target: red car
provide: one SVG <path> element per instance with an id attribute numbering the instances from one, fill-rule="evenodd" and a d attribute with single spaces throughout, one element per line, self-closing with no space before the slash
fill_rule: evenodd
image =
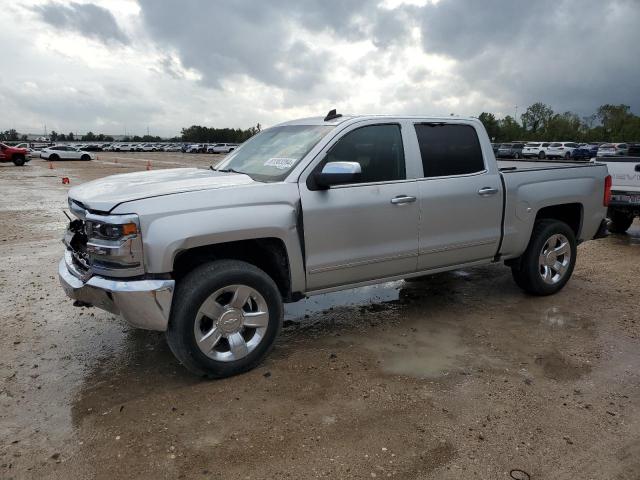
<path id="1" fill-rule="evenodd" d="M 0 162 L 13 162 L 17 166 L 23 166 L 26 162 L 30 160 L 29 153 L 28 149 L 24 148 L 19 148 L 13 147 L 0 143 Z"/>

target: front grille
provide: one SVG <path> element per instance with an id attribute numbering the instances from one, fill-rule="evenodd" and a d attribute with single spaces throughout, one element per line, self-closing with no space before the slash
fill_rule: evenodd
<path id="1" fill-rule="evenodd" d="M 85 231 L 85 221 L 78 219 L 71 221 L 65 234 L 64 242 L 69 251 L 70 251 L 73 264 L 81 274 L 88 274 L 90 269 L 90 263 L 89 256 L 86 250 L 87 242 L 88 240 Z"/>

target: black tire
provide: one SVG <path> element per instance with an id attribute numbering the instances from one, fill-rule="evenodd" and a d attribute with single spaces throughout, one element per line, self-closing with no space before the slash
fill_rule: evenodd
<path id="1" fill-rule="evenodd" d="M 173 304 L 166 336 L 169 347 L 180 362 L 190 371 L 199 376 L 210 378 L 224 378 L 245 372 L 257 366 L 270 351 L 281 328 L 283 315 L 283 307 L 281 295 L 273 279 L 260 269 L 248 263 L 234 260 L 218 260 L 199 266 L 180 280 L 175 291 Z M 210 358 L 198 347 L 194 331 L 197 313 L 205 301 L 216 291 L 231 285 L 245 285 L 257 291 L 265 299 L 268 309 L 268 321 L 264 335 L 256 347 L 241 359 L 229 361 L 221 361 Z"/>
<path id="2" fill-rule="evenodd" d="M 540 151 L 538 155 L 538 157 L 540 160 L 544 160 L 546 157 L 546 155 L 544 151 Z"/>
<path id="3" fill-rule="evenodd" d="M 17 156 L 13 158 L 13 162 L 15 166 L 25 166 L 23 165 L 27 162 L 26 161 L 25 157 L 21 156 Z"/>
<path id="4" fill-rule="evenodd" d="M 551 219 L 544 219 L 536 222 L 527 248 L 519 260 L 511 264 L 512 274 L 516 284 L 526 292 L 533 295 L 544 296 L 556 293 L 563 288 L 571 276 L 576 263 L 577 245 L 574 232 L 566 223 Z M 566 269 L 554 284 L 547 283 L 543 278 L 541 271 L 544 267 L 540 266 L 540 255 L 548 240 L 554 235 L 563 235 L 568 242 L 570 255 Z M 558 258 L 566 258 L 559 255 Z"/>
<path id="5" fill-rule="evenodd" d="M 611 221 L 609 225 L 608 230 L 613 233 L 621 234 L 626 232 L 630 227 L 633 222 L 634 217 L 625 212 L 617 210 L 609 211 L 609 217 Z"/>
<path id="6" fill-rule="evenodd" d="M 85 154 L 81 156 L 81 160 L 83 161 L 87 161 L 91 160 L 90 156 L 86 154 Z"/>
<path id="7" fill-rule="evenodd" d="M 514 155 L 515 160 L 516 159 L 519 159 L 520 158 L 520 154 L 516 152 Z"/>
<path id="8" fill-rule="evenodd" d="M 564 157 L 566 158 L 564 159 L 571 159 L 571 153 L 569 152 L 567 152 Z"/>
<path id="9" fill-rule="evenodd" d="M 57 161 L 61 158 L 56 154 L 52 154 L 51 156 L 50 154 L 49 160 L 52 161 Z"/>

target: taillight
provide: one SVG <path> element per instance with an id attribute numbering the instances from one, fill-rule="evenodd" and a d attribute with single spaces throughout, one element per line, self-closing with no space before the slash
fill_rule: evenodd
<path id="1" fill-rule="evenodd" d="M 603 205 L 608 208 L 611 198 L 612 178 L 609 174 L 605 178 Z"/>

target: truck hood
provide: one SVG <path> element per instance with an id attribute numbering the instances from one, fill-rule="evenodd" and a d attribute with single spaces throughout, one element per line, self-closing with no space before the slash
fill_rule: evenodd
<path id="1" fill-rule="evenodd" d="M 115 175 L 88 182 L 73 188 L 69 192 L 69 198 L 82 204 L 87 209 L 99 211 L 109 211 L 119 204 L 130 201 L 153 197 L 200 190 L 216 189 L 256 183 L 249 176 L 242 174 L 216 172 L 209 169 L 189 168 L 177 168 L 153 171 L 147 171 Z"/>

